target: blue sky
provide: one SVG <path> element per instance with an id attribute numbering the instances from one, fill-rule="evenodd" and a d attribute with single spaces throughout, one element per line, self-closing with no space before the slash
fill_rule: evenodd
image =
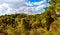
<path id="1" fill-rule="evenodd" d="M 38 2 L 43 0 L 28 0 L 31 2 Z"/>
<path id="2" fill-rule="evenodd" d="M 47 0 L 0 0 L 0 15 L 4 15 L 7 14 L 7 15 L 20 13 L 31 14 L 39 14 L 45 11 L 44 7 L 45 8 L 49 6 L 49 4 L 45 1 Z"/>

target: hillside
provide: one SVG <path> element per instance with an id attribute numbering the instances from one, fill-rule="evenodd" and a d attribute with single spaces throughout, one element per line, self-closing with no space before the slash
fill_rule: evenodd
<path id="1" fill-rule="evenodd" d="M 45 33 L 44 34 L 48 33 L 47 34 L 51 33 L 49 34 L 55 34 L 52 32 L 56 32 L 54 33 L 59 32 L 56 34 L 59 34 L 60 33 L 59 29 L 60 31 L 60 17 L 55 15 L 50 15 L 46 12 L 45 12 L 41 14 L 32 15 L 22 14 L 14 14 L 10 15 L 0 16 L 0 33 L 7 34 L 8 35 L 12 34 L 10 35 L 17 34 L 15 35 L 19 34 L 17 35 L 21 34 L 22 35 L 25 33 L 26 34 L 30 33 L 32 34 L 36 34 L 36 35 L 41 33 L 41 34 Z M 33 33 L 30 32 L 35 32 Z M 47 16 L 47 14 L 48 14 L 48 15 Z M 52 17 L 53 16 L 55 17 Z M 28 31 L 29 31 L 29 32 L 28 33 Z M 17 33 L 15 33 L 15 32 L 16 32 Z M 22 32 L 23 32 L 24 33 L 22 33 Z"/>
<path id="2" fill-rule="evenodd" d="M 14 14 L 8 15 L 0 16 L 0 35 L 60 35 L 60 12 L 59 14 L 60 10 L 60 0 L 51 0 L 50 2 L 46 1 L 51 5 L 49 7 L 45 8 L 45 12 L 40 14 L 33 15 L 21 14 Z"/>

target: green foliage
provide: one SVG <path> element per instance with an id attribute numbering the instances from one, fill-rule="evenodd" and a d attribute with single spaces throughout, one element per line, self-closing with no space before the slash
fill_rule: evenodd
<path id="1" fill-rule="evenodd" d="M 50 0 L 49 4 L 50 2 L 50 6 L 46 8 L 45 7 L 45 12 L 40 14 L 33 15 L 21 14 L 14 14 L 10 15 L 0 16 L 0 35 L 2 34 L 5 35 L 60 35 L 60 15 L 59 18 L 56 14 L 56 12 L 60 11 L 60 0 Z M 48 1 L 49 0 L 47 0 L 47 1 Z"/>

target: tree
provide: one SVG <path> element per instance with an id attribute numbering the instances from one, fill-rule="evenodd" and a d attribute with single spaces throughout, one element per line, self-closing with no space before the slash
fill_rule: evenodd
<path id="1" fill-rule="evenodd" d="M 22 28 L 26 30 L 27 30 L 27 31 L 31 29 L 30 20 L 24 18 L 21 20 Z"/>
<path id="2" fill-rule="evenodd" d="M 49 31 L 51 23 L 55 20 L 51 17 L 51 16 L 50 12 L 47 12 L 46 19 L 47 30 Z"/>

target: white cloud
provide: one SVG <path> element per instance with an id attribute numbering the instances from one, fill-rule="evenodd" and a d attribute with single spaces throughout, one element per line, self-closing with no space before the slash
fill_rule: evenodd
<path id="1" fill-rule="evenodd" d="M 24 2 L 28 0 L 0 0 L 0 2 L 5 2 L 3 3 L 9 2 L 7 3 L 14 2 L 12 3 L 17 2 Z"/>
<path id="2" fill-rule="evenodd" d="M 26 2 L 24 3 L 28 6 L 32 6 L 34 5 L 30 2 Z"/>
<path id="3" fill-rule="evenodd" d="M 34 13 L 35 7 L 28 7 L 22 6 L 24 7 L 21 7 L 18 9 L 15 10 L 19 12 L 16 13 L 20 13 L 31 14 L 33 11 Z"/>
<path id="4" fill-rule="evenodd" d="M 6 12 L 8 8 L 8 4 L 4 4 L 6 3 L 0 5 L 0 14 L 2 15 L 6 13 L 4 12 Z"/>
<path id="5" fill-rule="evenodd" d="M 45 2 L 47 1 L 45 0 L 38 2 L 34 2 L 33 5 L 40 5 L 44 3 Z"/>
<path id="6" fill-rule="evenodd" d="M 42 3 L 46 2 L 46 0 L 38 2 L 30 2 L 27 0 L 0 0 L 0 4 L 1 2 L 0 7 L 0 12 L 1 14 L 0 15 L 10 14 L 21 13 L 31 14 L 35 14 L 36 11 L 36 13 L 41 9 L 42 9 L 46 7 L 46 5 Z M 28 1 L 28 2 L 27 3 L 27 1 Z M 35 6 L 36 5 L 38 6 Z"/>
<path id="7" fill-rule="evenodd" d="M 38 11 L 41 9 L 46 7 L 44 4 L 42 5 L 37 6 L 35 10 Z"/>

